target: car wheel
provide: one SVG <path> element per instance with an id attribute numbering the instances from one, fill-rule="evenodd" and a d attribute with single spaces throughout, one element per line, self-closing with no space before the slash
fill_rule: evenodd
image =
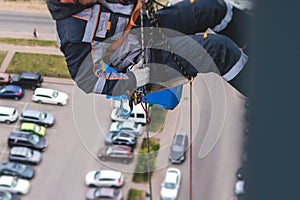
<path id="1" fill-rule="evenodd" d="M 40 100 L 38 100 L 37 103 L 42 104 L 42 101 Z"/>
<path id="2" fill-rule="evenodd" d="M 63 106 L 63 104 L 61 103 L 57 103 L 58 106 Z"/>
<path id="3" fill-rule="evenodd" d="M 10 124 L 11 122 L 8 120 L 5 121 L 6 124 Z"/>

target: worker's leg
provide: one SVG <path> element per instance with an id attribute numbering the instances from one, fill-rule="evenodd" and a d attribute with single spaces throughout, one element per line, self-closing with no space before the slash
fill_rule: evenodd
<path id="1" fill-rule="evenodd" d="M 159 23 L 159 26 L 165 28 L 174 30 L 180 32 L 184 34 L 193 34 L 206 31 L 208 27 L 212 29 L 219 26 L 226 26 L 226 22 L 221 21 L 226 17 L 230 20 L 230 16 L 225 15 L 230 15 L 231 10 L 228 10 L 227 4 L 222 0 L 195 0 L 193 4 L 188 0 L 184 0 L 181 2 L 176 4 L 169 7 L 164 8 L 157 11 L 156 17 Z"/>
<path id="2" fill-rule="evenodd" d="M 155 50 L 154 56 L 155 69 L 150 71 L 155 73 L 151 75 L 151 82 L 167 81 L 172 79 L 175 77 L 182 77 L 186 75 L 195 76 L 199 73 L 204 73 L 213 72 L 222 75 L 225 80 L 229 81 L 235 77 L 243 68 L 247 61 L 247 57 L 232 40 L 225 36 L 214 34 L 199 34 L 191 36 L 184 36 L 168 39 L 168 42 L 176 55 L 176 60 L 164 45 L 160 48 L 157 48 L 163 50 Z M 179 63 L 175 61 L 179 59 Z"/>

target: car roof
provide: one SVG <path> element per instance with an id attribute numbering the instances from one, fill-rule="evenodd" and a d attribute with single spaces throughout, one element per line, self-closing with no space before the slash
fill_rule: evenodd
<path id="1" fill-rule="evenodd" d="M 0 185 L 4 184 L 7 185 L 11 185 L 12 181 L 13 183 L 14 177 L 12 176 L 11 176 L 4 175 L 0 176 Z"/>
<path id="2" fill-rule="evenodd" d="M 36 124 L 31 122 L 22 122 L 21 125 L 21 129 L 26 128 L 27 129 L 31 128 L 29 129 L 33 129 L 35 125 L 36 126 L 40 126 Z"/>
<path id="3" fill-rule="evenodd" d="M 17 92 L 22 88 L 20 86 L 12 85 L 8 85 L 4 86 L 5 90 Z"/>
<path id="4" fill-rule="evenodd" d="M 11 132 L 9 136 L 9 138 L 29 138 L 31 134 L 27 132 Z"/>
<path id="5" fill-rule="evenodd" d="M 52 95 L 55 90 L 54 89 L 46 88 L 36 88 L 34 92 L 34 94 L 40 94 L 52 96 Z"/>
<path id="6" fill-rule="evenodd" d="M 127 152 L 131 150 L 131 147 L 123 145 L 110 145 L 112 146 L 108 146 L 107 148 L 111 147 L 114 153 L 115 152 Z"/>
<path id="7" fill-rule="evenodd" d="M 165 182 L 176 183 L 177 181 L 178 173 L 177 173 L 174 171 L 167 171 L 165 179 Z"/>
<path id="8" fill-rule="evenodd" d="M 134 127 L 135 123 L 135 122 L 127 120 L 125 121 L 119 123 L 121 123 L 121 127 Z"/>
<path id="9" fill-rule="evenodd" d="M 103 187 L 104 188 L 99 188 L 100 194 L 100 196 L 105 196 L 114 197 L 114 193 L 116 189 L 115 188 Z"/>
<path id="10" fill-rule="evenodd" d="M 11 153 L 12 154 L 21 155 L 25 155 L 26 153 L 29 149 L 30 148 L 24 147 L 15 147 L 11 148 L 10 154 Z"/>
<path id="11" fill-rule="evenodd" d="M 42 112 L 43 111 L 33 110 L 26 110 L 22 112 L 22 116 L 29 116 L 40 117 L 40 115 Z"/>
<path id="12" fill-rule="evenodd" d="M 104 179 L 108 178 L 109 179 L 119 179 L 121 175 L 121 172 L 112 170 L 100 170 L 100 174 L 99 179 Z"/>
<path id="13" fill-rule="evenodd" d="M 11 75 L 8 73 L 0 72 L 0 76 L 6 78 L 6 76 Z"/>
<path id="14" fill-rule="evenodd" d="M 17 108 L 2 106 L 0 106 L 0 113 L 7 114 L 13 114 L 13 113 L 16 109 Z"/>
<path id="15" fill-rule="evenodd" d="M 22 79 L 23 78 L 30 79 L 37 79 L 41 76 L 40 75 L 39 73 L 31 72 L 25 72 L 21 74 Z"/>

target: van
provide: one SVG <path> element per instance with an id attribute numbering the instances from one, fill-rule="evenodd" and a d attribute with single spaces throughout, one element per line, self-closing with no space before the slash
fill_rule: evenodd
<path id="1" fill-rule="evenodd" d="M 18 118 L 18 110 L 17 112 L 16 108 L 8 107 L 4 106 L 0 106 L 0 122 L 4 122 L 8 124 L 15 122 Z"/>
<path id="2" fill-rule="evenodd" d="M 146 114 L 141 104 L 134 105 L 133 108 L 133 109 L 130 114 L 129 117 L 123 116 L 122 115 L 120 107 L 120 101 L 114 101 L 114 104 L 113 109 L 111 114 L 111 118 L 113 122 L 116 121 L 124 121 L 128 120 L 145 125 L 147 122 L 146 118 Z M 143 102 L 143 104 L 145 108 L 145 104 Z"/>
<path id="3" fill-rule="evenodd" d="M 146 114 L 141 104 L 139 104 L 134 106 L 133 107 L 132 113 L 131 111 L 129 118 L 128 119 L 128 120 L 133 121 L 137 123 L 140 123 L 144 125 L 147 123 L 146 116 Z M 145 109 L 145 104 L 143 104 L 143 105 Z"/>

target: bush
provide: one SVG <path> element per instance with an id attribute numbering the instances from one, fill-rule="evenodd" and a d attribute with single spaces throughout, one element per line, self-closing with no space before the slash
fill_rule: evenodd
<path id="1" fill-rule="evenodd" d="M 133 176 L 133 181 L 139 183 L 144 183 L 148 181 L 148 154 L 147 141 L 144 137 L 141 147 L 141 148 L 138 154 L 137 160 L 137 164 L 135 170 L 135 172 Z M 149 142 L 150 144 L 150 177 L 155 169 L 155 163 L 159 148 L 160 148 L 159 139 L 155 138 L 150 138 Z"/>

